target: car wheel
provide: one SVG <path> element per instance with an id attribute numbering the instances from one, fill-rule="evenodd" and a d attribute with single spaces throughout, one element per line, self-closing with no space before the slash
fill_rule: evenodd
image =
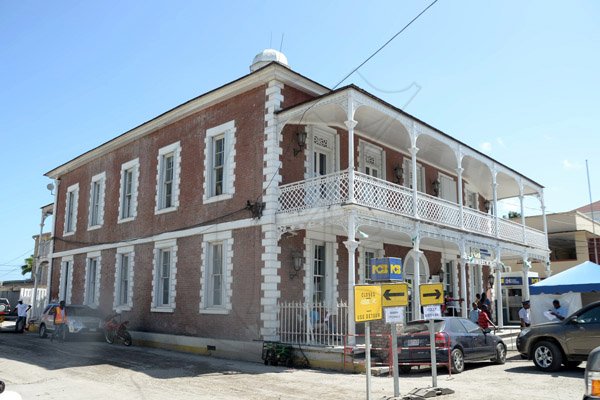
<path id="1" fill-rule="evenodd" d="M 39 328 L 39 337 L 42 338 L 46 338 L 47 336 L 47 330 L 45 324 L 41 324 Z"/>
<path id="2" fill-rule="evenodd" d="M 456 374 L 460 373 L 464 371 L 464 357 L 463 352 L 459 349 L 454 349 L 451 353 L 451 372 Z"/>
<path id="3" fill-rule="evenodd" d="M 568 361 L 564 362 L 564 364 L 567 369 L 573 369 L 578 367 L 582 362 L 583 361 Z"/>
<path id="4" fill-rule="evenodd" d="M 533 353 L 533 360 L 535 365 L 537 369 L 544 371 L 555 371 L 559 369 L 561 365 L 562 361 L 562 355 L 560 350 L 557 345 L 551 342 L 545 341 L 541 341 L 534 346 Z"/>
<path id="5" fill-rule="evenodd" d="M 500 364 L 505 364 L 507 351 L 506 347 L 504 343 L 498 343 L 496 346 L 495 352 L 495 356 L 496 357 L 490 360 L 496 364 L 502 365 Z"/>
<path id="6" fill-rule="evenodd" d="M 409 365 L 403 365 L 399 366 L 399 372 L 403 374 L 409 374 L 411 371 L 412 367 Z"/>

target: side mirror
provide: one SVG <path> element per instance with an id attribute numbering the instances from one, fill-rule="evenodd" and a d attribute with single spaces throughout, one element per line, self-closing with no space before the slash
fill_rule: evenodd
<path id="1" fill-rule="evenodd" d="M 568 320 L 569 325 L 570 324 L 577 325 L 579 324 L 579 321 L 578 321 L 576 316 L 574 316 Z"/>
<path id="2" fill-rule="evenodd" d="M 485 328 L 484 330 L 483 328 L 483 333 L 485 334 L 489 334 L 491 332 L 490 328 Z"/>

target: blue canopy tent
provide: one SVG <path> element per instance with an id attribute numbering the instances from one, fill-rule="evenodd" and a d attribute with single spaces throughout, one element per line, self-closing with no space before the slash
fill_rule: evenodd
<path id="1" fill-rule="evenodd" d="M 600 299 L 600 265 L 589 261 L 583 263 L 568 269 L 530 286 L 531 314 L 532 323 L 535 324 L 549 321 L 552 317 L 548 315 L 547 311 L 553 309 L 552 300 L 559 300 L 562 306 L 568 309 L 568 314 L 575 312 L 584 305 Z"/>
<path id="2" fill-rule="evenodd" d="M 588 292 L 600 291 L 600 265 L 589 261 L 583 263 L 568 269 L 562 272 L 552 276 L 530 286 L 530 295 L 545 294 L 559 294 L 571 292 L 577 292 L 581 293 Z"/>

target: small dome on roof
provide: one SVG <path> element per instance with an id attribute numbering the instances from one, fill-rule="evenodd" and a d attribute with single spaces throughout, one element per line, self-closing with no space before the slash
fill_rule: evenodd
<path id="1" fill-rule="evenodd" d="M 289 68 L 287 57 L 282 53 L 276 50 L 272 49 L 265 49 L 260 53 L 255 56 L 252 63 L 250 67 L 250 71 L 253 72 L 257 70 L 271 62 L 275 61 Z"/>

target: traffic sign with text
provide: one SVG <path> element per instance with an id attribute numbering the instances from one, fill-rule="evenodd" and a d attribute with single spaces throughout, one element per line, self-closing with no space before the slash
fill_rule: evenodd
<path id="1" fill-rule="evenodd" d="M 436 305 L 444 303 L 444 297 L 443 284 L 439 283 L 428 283 L 419 285 L 420 297 L 420 301 L 422 306 L 429 305 Z"/>
<path id="2" fill-rule="evenodd" d="M 385 307 L 408 306 L 408 283 L 396 283 L 394 284 L 381 284 L 382 300 L 382 305 Z"/>
<path id="3" fill-rule="evenodd" d="M 382 303 L 381 286 L 377 285 L 356 285 L 354 288 L 355 322 L 365 322 L 375 320 L 382 320 Z"/>

